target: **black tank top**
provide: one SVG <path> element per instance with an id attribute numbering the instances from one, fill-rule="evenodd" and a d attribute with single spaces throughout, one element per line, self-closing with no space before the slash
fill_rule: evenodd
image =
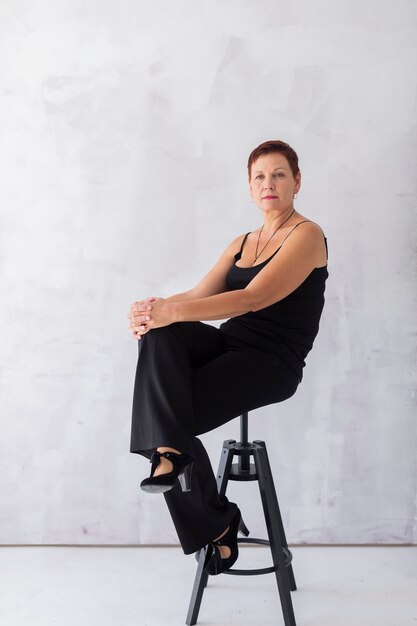
<path id="1" fill-rule="evenodd" d="M 278 356 L 296 372 L 300 382 L 303 375 L 302 371 L 305 364 L 305 359 L 312 346 L 319 329 L 319 323 L 324 303 L 325 282 L 328 277 L 327 265 L 313 270 L 300 286 L 283 299 L 265 308 L 234 317 L 223 323 L 219 327 L 222 332 L 238 340 L 244 344 Z M 246 233 L 240 251 L 234 256 L 235 261 L 229 270 L 226 279 L 228 290 L 244 289 L 249 283 L 274 256 L 279 251 L 283 244 L 265 261 L 255 266 L 243 268 L 235 265 L 241 257 L 242 251 L 247 238 L 250 233 Z M 308 220 L 297 223 L 284 240 L 289 236 L 296 227 Z M 325 242 L 327 254 L 327 239 L 323 234 Z"/>

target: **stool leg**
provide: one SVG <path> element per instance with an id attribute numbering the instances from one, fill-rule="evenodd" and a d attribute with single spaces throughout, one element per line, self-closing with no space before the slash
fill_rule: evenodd
<path id="1" fill-rule="evenodd" d="M 254 457 L 258 478 L 261 498 L 265 516 L 271 551 L 274 565 L 277 568 L 275 573 L 281 602 L 285 626 L 296 626 L 291 597 L 289 579 L 282 549 L 283 543 L 283 538 L 281 535 L 282 523 L 271 470 L 267 453 L 265 442 L 260 441 L 256 441 L 257 446 L 254 451 Z"/>
<path id="2" fill-rule="evenodd" d="M 218 491 L 220 495 L 225 495 L 226 490 L 234 455 L 234 445 L 236 442 L 236 440 L 226 440 L 223 442 L 223 446 L 218 468 L 217 477 L 216 476 Z"/>
<path id="3" fill-rule="evenodd" d="M 204 566 L 208 545 L 200 550 L 197 569 L 192 592 L 188 611 L 186 621 L 187 626 L 191 626 L 196 625 L 201 604 L 203 594 L 209 574 L 204 570 Z"/>
<path id="4" fill-rule="evenodd" d="M 198 564 L 186 620 L 187 626 L 192 626 L 196 624 L 202 600 L 204 589 L 206 587 L 209 575 L 204 569 L 204 565 L 207 553 L 208 545 L 200 550 L 198 558 Z M 232 445 L 237 442 L 234 440 L 225 440 L 223 446 L 217 476 L 217 484 L 219 494 L 224 495 L 226 491 L 230 471 L 234 454 Z"/>
<path id="5" fill-rule="evenodd" d="M 276 502 L 277 510 L 277 521 L 282 545 L 284 548 L 288 548 L 288 545 L 281 516 L 277 498 L 275 488 L 273 483 L 273 488 L 274 498 Z M 293 570 L 292 563 L 286 568 L 287 570 L 289 581 L 291 591 L 296 591 L 297 589 L 296 583 Z M 269 471 L 272 475 L 266 450 L 266 444 L 262 441 L 257 440 L 252 443 L 261 445 L 265 449 Z"/>

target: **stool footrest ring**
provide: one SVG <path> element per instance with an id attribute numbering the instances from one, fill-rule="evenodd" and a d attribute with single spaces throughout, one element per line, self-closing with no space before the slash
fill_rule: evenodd
<path id="1" fill-rule="evenodd" d="M 224 574 L 245 576 L 252 575 L 261 575 L 269 573 L 273 573 L 277 571 L 277 566 L 271 566 L 271 567 L 255 569 L 237 569 L 231 568 L 223 572 Z M 266 545 L 270 545 L 269 540 L 262 539 L 256 538 L 238 538 L 238 543 L 248 543 Z M 292 555 L 291 551 L 283 546 L 281 546 L 284 556 L 285 566 L 287 567 L 291 564 L 292 560 Z"/>
<path id="2" fill-rule="evenodd" d="M 232 568 L 222 572 L 223 574 L 236 575 L 246 576 L 255 575 L 261 575 L 269 573 L 274 573 L 278 569 L 274 566 L 270 567 L 257 569 L 236 569 Z"/>

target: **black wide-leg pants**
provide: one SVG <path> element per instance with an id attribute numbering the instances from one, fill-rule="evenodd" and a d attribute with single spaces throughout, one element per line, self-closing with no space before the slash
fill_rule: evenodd
<path id="1" fill-rule="evenodd" d="M 164 327 L 150 330 L 138 342 L 139 354 L 134 389 L 130 451 L 149 458 L 157 447 L 167 446 L 189 454 L 194 460 L 191 481 L 191 491 L 183 493 L 178 480 L 173 489 L 164 493 L 184 554 L 192 554 L 221 534 L 229 524 L 238 506 L 218 494 L 216 481 L 208 455 L 197 435 L 205 433 L 250 410 L 287 399 L 294 394 L 299 383 L 297 375 L 278 357 L 251 347 L 229 336 L 214 326 L 201 322 L 179 322 Z"/>

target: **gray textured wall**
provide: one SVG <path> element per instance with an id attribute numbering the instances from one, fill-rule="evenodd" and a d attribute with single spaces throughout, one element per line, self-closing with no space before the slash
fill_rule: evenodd
<path id="1" fill-rule="evenodd" d="M 232 238 L 261 224 L 260 212 L 249 200 L 245 169 L 249 151 L 267 138 L 287 139 L 299 153 L 303 182 L 296 204 L 299 211 L 320 223 L 329 239 L 330 273 L 321 330 L 296 396 L 285 403 L 252 413 L 250 437 L 267 441 L 290 542 L 416 542 L 417 429 L 415 416 L 416 258 L 416 92 L 417 4 L 412 0 L 193 1 L 6 1 L 0 3 L 1 157 L 1 358 L 0 543 L 178 543 L 164 500 L 139 492 L 139 481 L 149 474 L 149 462 L 129 453 L 130 415 L 137 347 L 127 328 L 130 302 L 151 295 L 166 296 L 192 286 L 209 269 Z M 265 526 L 256 485 L 231 484 L 227 495 L 238 502 L 254 534 Z M 239 436 L 237 419 L 202 437 L 216 469 L 223 439 Z"/>

